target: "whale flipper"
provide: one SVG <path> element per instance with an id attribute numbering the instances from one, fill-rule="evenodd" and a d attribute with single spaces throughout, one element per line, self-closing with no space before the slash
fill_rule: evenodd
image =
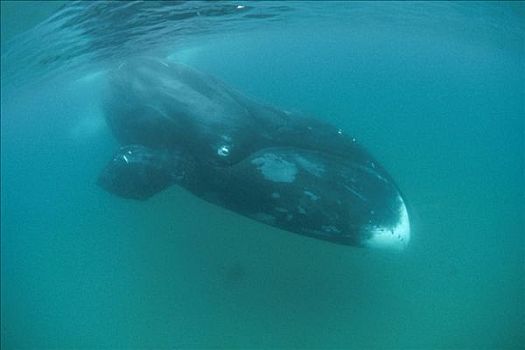
<path id="1" fill-rule="evenodd" d="M 141 145 L 129 145 L 120 148 L 100 174 L 96 183 L 109 192 L 125 198 L 144 200 L 172 185 L 179 183 L 184 177 L 190 167 L 187 157 L 183 156 L 183 152 L 176 150 L 161 150 L 149 148 Z"/>

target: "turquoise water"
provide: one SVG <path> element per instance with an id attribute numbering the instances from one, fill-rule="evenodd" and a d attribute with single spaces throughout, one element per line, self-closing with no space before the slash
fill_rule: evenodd
<path id="1" fill-rule="evenodd" d="M 525 347 L 525 65 L 525 3 L 216 3 L 212 5 L 192 2 L 154 6 L 123 3 L 74 4 L 62 9 L 53 19 L 34 27 L 42 19 L 2 5 L 1 194 L 1 348 L 432 348 L 495 348 L 516 349 Z M 95 185 L 96 177 L 117 146 L 100 113 L 102 78 L 98 75 L 111 61 L 139 52 L 170 57 L 216 76 L 250 96 L 285 109 L 303 111 L 333 123 L 354 135 L 387 167 L 411 205 L 412 241 L 403 253 L 338 246 L 267 227 L 207 203 L 175 186 L 145 202 L 128 201 L 109 195 Z M 34 5 L 46 7 L 37 15 L 46 16 L 58 9 L 53 3 Z"/>

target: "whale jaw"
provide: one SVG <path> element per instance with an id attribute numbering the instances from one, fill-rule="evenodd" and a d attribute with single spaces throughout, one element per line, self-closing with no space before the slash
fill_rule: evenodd
<path id="1" fill-rule="evenodd" d="M 367 238 L 363 243 L 364 246 L 372 248 L 403 250 L 408 245 L 410 238 L 410 222 L 407 209 L 405 203 L 399 195 L 398 221 L 393 224 L 388 226 L 368 226 L 362 229 L 366 231 Z"/>

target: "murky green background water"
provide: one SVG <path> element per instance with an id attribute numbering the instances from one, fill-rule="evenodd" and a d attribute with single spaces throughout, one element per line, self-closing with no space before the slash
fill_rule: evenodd
<path id="1" fill-rule="evenodd" d="M 299 24 L 283 21 L 251 31 L 230 30 L 220 35 L 197 37 L 173 51 L 172 57 L 213 74 L 247 94 L 283 108 L 302 110 L 334 123 L 357 137 L 390 171 L 410 202 L 413 228 L 411 245 L 402 253 L 351 248 L 313 240 L 268 227 L 209 204 L 175 187 L 145 202 L 126 201 L 106 194 L 94 184 L 98 173 L 117 146 L 100 116 L 98 80 L 78 80 L 74 72 L 16 88 L 2 76 L 1 131 L 1 348 L 319 348 L 523 348 L 525 344 L 525 204 L 524 185 L 525 92 L 524 5 L 520 3 L 406 4 L 402 6 L 365 3 L 338 16 L 330 16 L 341 4 L 330 3 L 325 17 L 313 17 Z M 2 2 L 2 54 L 6 53 L 8 40 L 56 10 L 56 3 L 18 4 Z M 10 70 L 23 70 L 10 60 Z"/>

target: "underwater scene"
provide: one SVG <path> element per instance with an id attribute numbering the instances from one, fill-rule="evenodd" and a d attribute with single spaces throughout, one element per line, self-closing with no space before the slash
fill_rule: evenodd
<path id="1" fill-rule="evenodd" d="M 139 1 L 1 1 L 1 349 L 218 349 L 525 349 L 525 2 Z"/>

